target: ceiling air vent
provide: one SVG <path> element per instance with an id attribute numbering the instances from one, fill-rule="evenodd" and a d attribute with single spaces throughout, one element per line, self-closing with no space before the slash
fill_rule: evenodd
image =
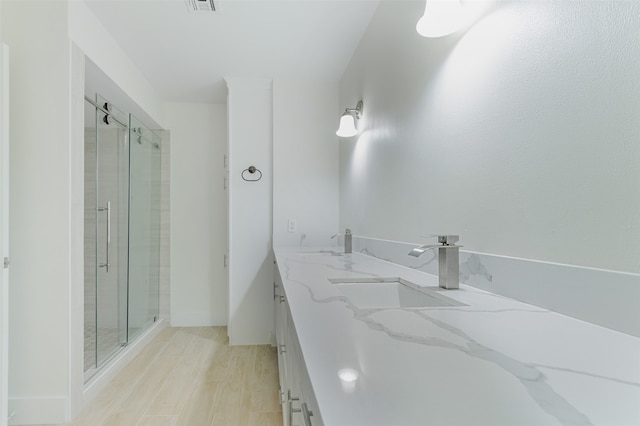
<path id="1" fill-rule="evenodd" d="M 216 12 L 216 6 L 213 0 L 186 0 L 187 5 L 189 10 L 192 12 L 201 14 L 210 13 Z"/>

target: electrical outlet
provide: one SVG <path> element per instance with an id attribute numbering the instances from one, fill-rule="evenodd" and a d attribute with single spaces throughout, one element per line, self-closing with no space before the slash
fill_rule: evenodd
<path id="1" fill-rule="evenodd" d="M 289 233 L 293 233 L 297 232 L 297 224 L 295 219 L 288 219 L 288 231 Z"/>

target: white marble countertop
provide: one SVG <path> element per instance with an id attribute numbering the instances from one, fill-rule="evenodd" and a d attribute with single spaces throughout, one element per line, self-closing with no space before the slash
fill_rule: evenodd
<path id="1" fill-rule="evenodd" d="M 358 253 L 337 255 L 310 249 L 305 252 L 276 247 L 276 259 L 305 362 L 324 424 L 330 426 L 489 425 L 493 426 L 552 425 L 640 425 L 640 339 L 464 285 L 458 290 L 443 290 L 445 295 L 468 306 L 426 308 L 359 309 L 330 282 L 329 278 L 400 277 L 420 285 L 437 288 L 437 277 Z M 344 369 L 356 370 L 359 378 L 352 383 L 341 380 L 337 373 Z"/>

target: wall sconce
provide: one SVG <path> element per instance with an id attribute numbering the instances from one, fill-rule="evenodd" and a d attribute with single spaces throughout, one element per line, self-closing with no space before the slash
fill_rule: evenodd
<path id="1" fill-rule="evenodd" d="M 336 133 L 337 136 L 342 137 L 351 137 L 356 135 L 358 131 L 356 125 L 356 119 L 360 119 L 362 114 L 363 105 L 363 101 L 361 99 L 357 104 L 356 108 L 346 108 L 340 119 L 339 127 Z"/>
<path id="2" fill-rule="evenodd" d="M 463 25 L 463 14 L 462 7 L 459 0 L 426 0 L 425 13 L 418 21 L 416 27 L 417 32 L 422 36 L 432 38 L 445 36 L 455 32 Z"/>

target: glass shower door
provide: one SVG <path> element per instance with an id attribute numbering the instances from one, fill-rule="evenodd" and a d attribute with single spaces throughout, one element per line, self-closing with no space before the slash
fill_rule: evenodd
<path id="1" fill-rule="evenodd" d="M 136 339 L 159 318 L 161 175 L 161 138 L 131 115 L 125 115 L 99 96 L 94 99 L 85 97 L 85 294 L 84 302 L 85 326 L 84 364 L 85 382 L 95 375 L 100 368 L 109 362 L 120 349 Z"/>
<path id="2" fill-rule="evenodd" d="M 160 216 L 161 186 L 160 172 L 161 160 L 160 137 L 146 127 L 132 115 L 130 115 L 130 200 L 129 268 L 129 293 L 128 326 L 130 340 L 132 340 L 157 319 L 159 310 Z"/>
<path id="3" fill-rule="evenodd" d="M 95 105 L 86 102 L 85 113 L 85 246 L 85 323 L 85 373 L 87 377 L 112 357 L 128 341 L 127 330 L 127 285 L 128 263 L 129 156 L 127 120 L 125 115 L 98 96 Z"/>
<path id="4" fill-rule="evenodd" d="M 98 115 L 97 210 L 97 308 L 97 367 L 99 367 L 123 345 L 127 343 L 127 297 L 129 184 L 128 180 L 129 170 L 128 130 L 126 124 L 126 115 L 111 106 L 108 115 L 100 110 Z M 100 99 L 98 104 L 109 105 L 104 99 Z"/>

